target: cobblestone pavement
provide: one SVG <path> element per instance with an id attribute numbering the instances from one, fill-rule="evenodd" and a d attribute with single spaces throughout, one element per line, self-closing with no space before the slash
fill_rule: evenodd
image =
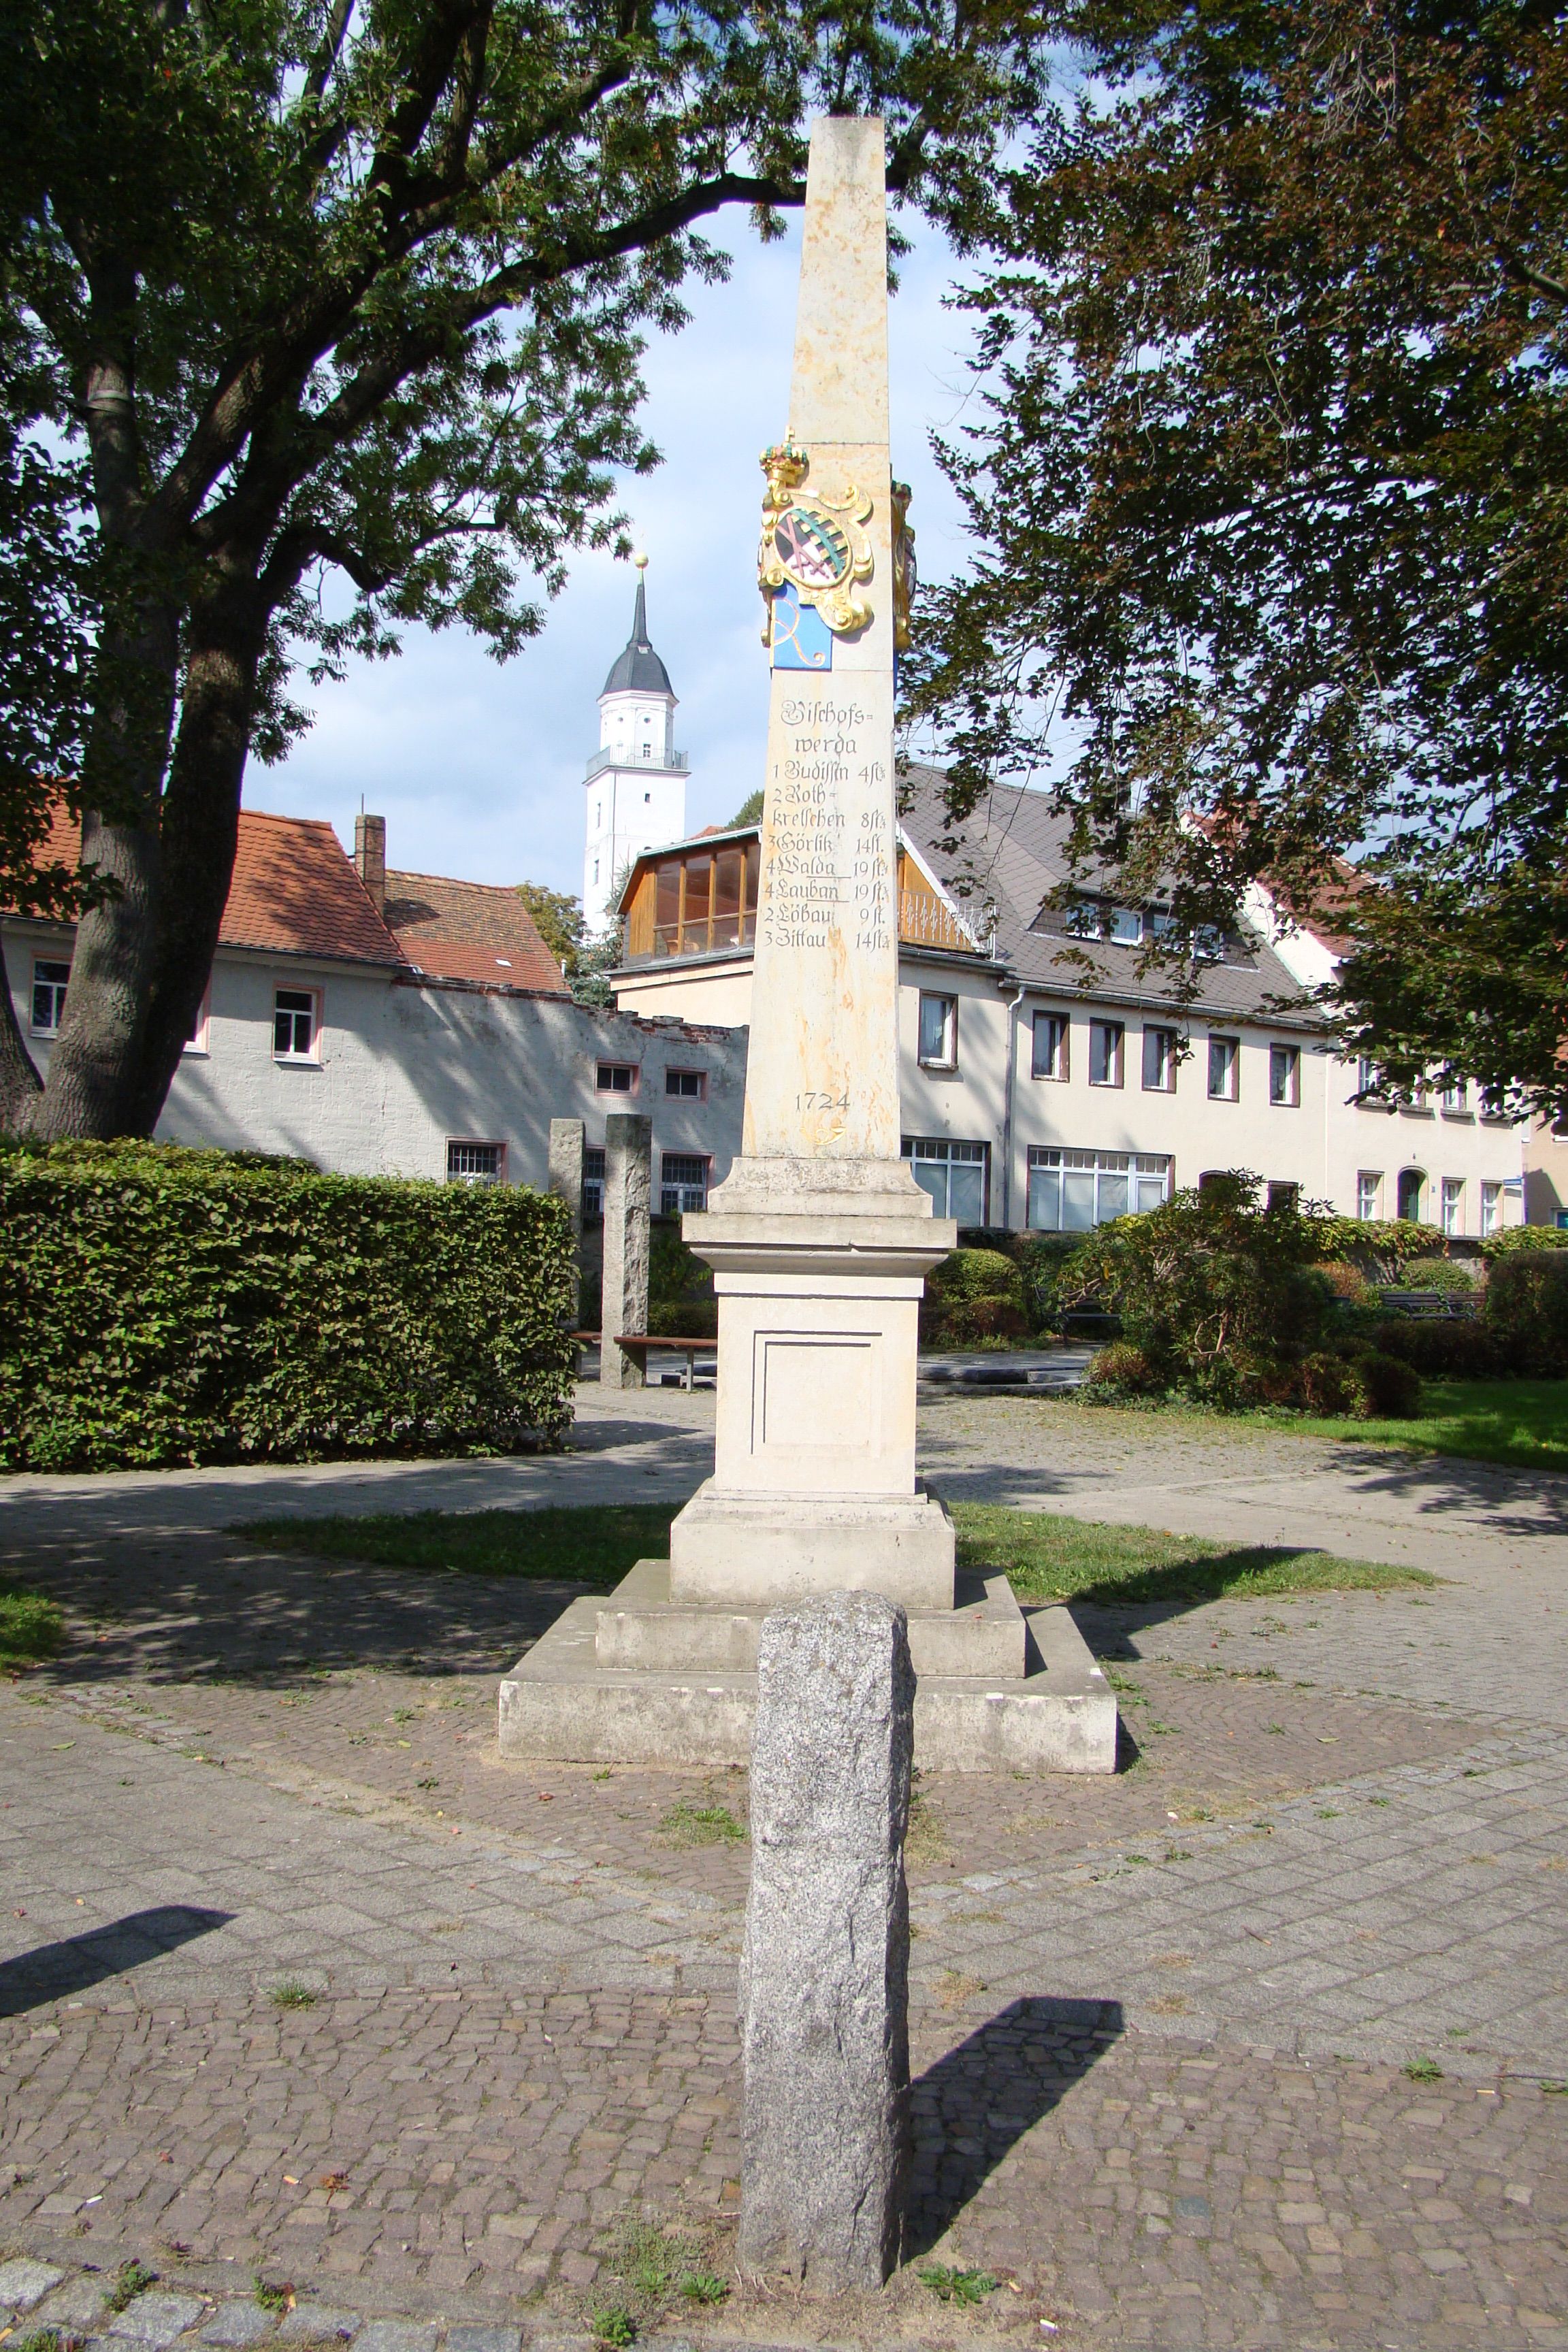
<path id="1" fill-rule="evenodd" d="M 738 2168 L 733 1974 L 747 1866 L 744 1774 L 599 1773 L 502 1763 L 493 1748 L 494 1675 L 556 1612 L 562 1591 L 272 1559 L 216 1532 L 257 1512 L 671 1493 L 702 1474 L 710 1397 L 608 1400 L 568 1460 L 96 1482 L 6 1481 L 10 1551 L 71 1603 L 73 1638 L 57 1667 L 0 1690 L 0 2252 L 49 2262 L 62 2275 L 35 2297 L 0 2269 L 0 2313 L 103 2339 L 98 2351 L 261 2340 L 274 2323 L 247 2294 L 254 2271 L 296 2291 L 279 2333 L 406 2352 L 490 2352 L 582 2342 L 590 2308 L 629 2297 L 615 2233 L 631 2212 L 678 2227 L 725 2273 Z M 936 2303 L 910 2269 L 882 2297 L 824 2308 L 739 2285 L 721 2312 L 638 2310 L 681 2341 L 1369 2347 L 1568 2346 L 1564 1903 L 1568 1781 L 1554 1538 L 1489 1524 L 1472 1497 L 1477 1533 L 1424 1560 L 1452 1580 L 1433 1591 L 1084 1616 L 1117 1678 L 1130 1739 L 1115 1780 L 922 1779 L 910 1846 L 917 2154 L 914 2252 L 984 2265 L 1005 2284 L 974 2312 Z M 1049 1405 L 967 1400 L 936 1408 L 932 1478 L 1050 1503 L 1027 1459 Z M 1077 1410 L 1053 1424 L 1054 1476 L 1114 1500 L 1119 1469 L 1240 1477 L 1225 1432 L 1172 1457 Z M 152 2294 L 108 2315 L 103 2274 L 132 2255 L 161 2273 Z"/>

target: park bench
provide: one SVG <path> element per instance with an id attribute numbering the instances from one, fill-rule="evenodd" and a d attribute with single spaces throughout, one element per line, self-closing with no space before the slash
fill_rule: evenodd
<path id="1" fill-rule="evenodd" d="M 716 1356 L 717 1341 L 713 1337 L 670 1336 L 633 1333 L 615 1335 L 616 1344 L 637 1364 L 646 1381 L 649 1350 L 665 1349 L 686 1357 L 681 1386 L 689 1391 L 694 1388 L 698 1357 L 703 1353 Z M 581 1344 L 602 1344 L 602 1334 L 596 1330 L 574 1332 L 573 1338 Z"/>
<path id="2" fill-rule="evenodd" d="M 1475 1297 L 1437 1290 L 1384 1289 L 1381 1296 L 1383 1306 L 1396 1314 L 1418 1319 L 1458 1319 L 1473 1318 L 1478 1311 Z"/>

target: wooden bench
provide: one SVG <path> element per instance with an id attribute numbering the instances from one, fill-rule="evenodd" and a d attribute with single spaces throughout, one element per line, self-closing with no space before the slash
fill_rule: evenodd
<path id="1" fill-rule="evenodd" d="M 711 1337 L 700 1338 L 633 1333 L 615 1335 L 615 1341 L 638 1366 L 646 1383 L 649 1351 L 664 1349 L 685 1356 L 686 1361 L 681 1385 L 689 1391 L 694 1386 L 696 1363 L 699 1354 L 717 1352 L 717 1340 Z M 576 1331 L 571 1336 L 580 1343 L 602 1345 L 602 1333 L 595 1331 Z"/>

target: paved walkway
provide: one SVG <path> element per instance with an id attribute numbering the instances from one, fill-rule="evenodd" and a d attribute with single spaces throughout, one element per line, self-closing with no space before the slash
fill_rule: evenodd
<path id="1" fill-rule="evenodd" d="M 563 1591 L 270 1558 L 220 1531 L 259 1513 L 678 1495 L 704 1472 L 712 1399 L 671 1391 L 591 1402 L 568 1459 L 80 1481 L 9 1480 L 0 1491 L 4 1550 L 71 1604 L 74 1638 L 57 1666 L 0 1693 L 0 2246 L 60 2271 L 29 2316 L 98 2334 L 105 2270 L 136 2254 L 189 2309 L 131 2305 L 135 2340 L 234 2341 L 274 2323 L 246 2297 L 252 2271 L 295 2289 L 287 2327 L 388 2352 L 498 2351 L 580 2339 L 594 2305 L 626 2299 L 626 2216 L 672 2227 L 700 2266 L 728 2271 L 738 2168 L 733 1977 L 747 1866 L 744 1774 L 605 1773 L 503 1764 L 493 1748 L 494 1672 L 552 1616 Z M 911 2270 L 883 2297 L 823 2310 L 738 2287 L 717 2314 L 644 2297 L 638 2316 L 686 2342 L 1319 2346 L 1568 2347 L 1565 1886 L 1568 1830 L 1560 1532 L 1513 1485 L 1494 1513 L 1467 1486 L 1461 1539 L 1428 1538 L 1438 1590 L 1085 1617 L 1120 1683 L 1130 1767 L 1110 1782 L 922 1779 L 910 1848 L 918 2161 L 915 2247 L 984 2265 L 1005 2283 L 976 2313 L 936 2304 Z M 1184 1448 L 1114 1416 L 1021 1401 L 951 1401 L 926 1415 L 927 1461 L 942 1489 L 1179 1525 L 1171 1509 L 1125 1509 L 1130 1490 L 1222 1505 L 1306 1474 L 1405 1528 L 1445 1519 L 1435 1487 L 1310 1441 L 1205 1431 Z"/>

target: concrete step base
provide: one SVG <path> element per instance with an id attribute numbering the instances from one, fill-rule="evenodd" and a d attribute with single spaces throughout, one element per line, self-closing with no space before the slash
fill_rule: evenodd
<path id="1" fill-rule="evenodd" d="M 574 1602 L 500 1685 L 500 1745 L 503 1754 L 539 1760 L 687 1766 L 745 1764 L 749 1759 L 756 1692 L 754 1633 L 762 1612 L 665 1607 L 662 1627 L 658 1593 L 668 1591 L 668 1562 L 642 1561 L 607 1600 L 590 1596 Z M 1024 1633 L 1023 1673 L 959 1675 L 917 1667 L 914 1751 L 923 1770 L 1111 1773 L 1115 1768 L 1118 1713 L 1109 1686 L 1065 1606 L 1020 1610 L 1007 1591 Z M 982 1633 L 931 1627 L 921 1637 L 929 1657 L 943 1645 L 993 1637 L 1008 1612 L 985 1579 L 982 1593 L 951 1614 Z M 662 1656 L 659 1665 L 605 1662 L 636 1653 Z M 684 1648 L 716 1663 L 673 1665 Z"/>
<path id="2" fill-rule="evenodd" d="M 598 1605 L 595 1660 L 599 1666 L 679 1673 L 754 1671 L 765 1610 L 671 1602 L 669 1562 L 647 1559 L 637 1564 L 608 1602 Z M 1026 1672 L 1027 1628 L 1005 1575 L 958 1571 L 955 1606 L 943 1610 L 910 1608 L 907 1613 L 911 1658 L 917 1674 L 1021 1678 Z"/>

